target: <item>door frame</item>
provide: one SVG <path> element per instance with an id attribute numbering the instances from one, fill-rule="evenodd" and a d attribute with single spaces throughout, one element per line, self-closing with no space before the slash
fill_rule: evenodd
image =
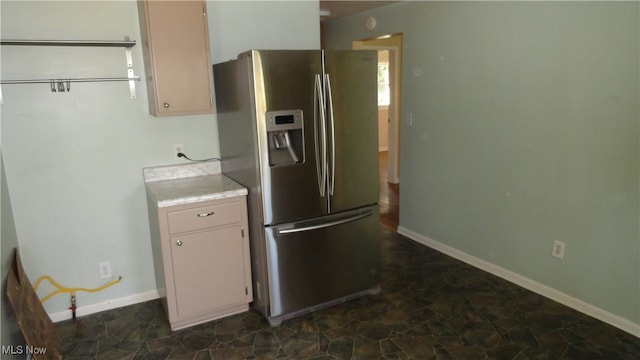
<path id="1" fill-rule="evenodd" d="M 390 86 L 389 123 L 388 142 L 388 162 L 387 177 L 389 183 L 398 184 L 400 181 L 400 120 L 401 116 L 400 112 L 401 108 L 402 56 L 402 34 L 400 33 L 369 39 L 357 40 L 352 42 L 352 48 L 355 50 L 389 50 Z"/>

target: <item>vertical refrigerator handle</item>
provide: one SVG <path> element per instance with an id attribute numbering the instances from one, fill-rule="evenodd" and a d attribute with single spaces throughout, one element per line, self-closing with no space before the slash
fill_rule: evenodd
<path id="1" fill-rule="evenodd" d="M 318 184 L 321 197 L 325 196 L 326 183 L 327 177 L 327 140 L 326 129 L 325 104 L 321 78 L 321 74 L 316 74 L 315 78 L 314 99 L 314 138 Z M 318 132 L 320 132 L 320 150 L 318 143 Z M 318 123 L 318 116 L 320 121 Z"/>
<path id="2" fill-rule="evenodd" d="M 331 88 L 331 84 L 329 74 L 325 74 L 326 78 L 327 100 L 330 127 L 331 137 L 330 135 L 331 147 L 331 171 L 329 177 L 329 195 L 333 195 L 335 186 L 335 165 L 336 153 L 335 130 L 335 123 L 333 107 L 332 98 Z"/>

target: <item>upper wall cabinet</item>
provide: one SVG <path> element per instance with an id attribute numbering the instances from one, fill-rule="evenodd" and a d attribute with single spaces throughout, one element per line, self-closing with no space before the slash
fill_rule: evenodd
<path id="1" fill-rule="evenodd" d="M 155 116 L 169 116 L 213 113 L 213 85 L 206 8 L 205 1 L 182 0 L 180 1 L 138 1 L 142 41 L 149 98 L 150 113 Z"/>

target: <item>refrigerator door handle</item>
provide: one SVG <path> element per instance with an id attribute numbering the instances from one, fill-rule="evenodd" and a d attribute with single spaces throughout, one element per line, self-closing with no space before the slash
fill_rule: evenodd
<path id="1" fill-rule="evenodd" d="M 315 78 L 314 101 L 314 134 L 316 158 L 316 167 L 320 196 L 325 198 L 325 194 L 327 175 L 327 158 L 326 154 L 327 150 L 326 122 L 325 115 L 325 105 L 322 87 L 321 74 L 316 74 Z M 320 132 L 320 150 L 318 147 L 318 129 Z M 318 124 L 318 116 L 319 115 L 320 121 Z"/>
<path id="2" fill-rule="evenodd" d="M 370 210 L 366 211 L 366 212 L 343 219 L 338 220 L 330 222 L 302 227 L 298 228 L 282 229 L 283 230 L 278 229 L 277 232 L 279 234 L 286 234 L 295 233 L 313 230 L 325 228 L 356 221 L 370 216 L 374 213 Z"/>
<path id="3" fill-rule="evenodd" d="M 335 131 L 335 123 L 333 107 L 332 98 L 331 87 L 331 83 L 329 75 L 325 73 L 326 77 L 327 101 L 331 135 L 330 139 L 331 143 L 331 171 L 329 177 L 329 195 L 333 196 L 335 185 L 335 164 L 336 154 Z"/>

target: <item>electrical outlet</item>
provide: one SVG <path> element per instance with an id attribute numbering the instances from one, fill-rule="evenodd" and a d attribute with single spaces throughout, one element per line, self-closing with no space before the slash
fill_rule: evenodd
<path id="1" fill-rule="evenodd" d="M 176 157 L 178 157 L 178 153 L 184 153 L 184 145 L 182 144 L 173 144 L 173 155 Z"/>
<path id="2" fill-rule="evenodd" d="M 112 273 L 111 266 L 110 262 L 106 261 L 107 262 L 103 262 L 99 263 L 99 268 L 100 278 L 103 279 L 108 279 L 112 277 Z"/>
<path id="3" fill-rule="evenodd" d="M 563 259 L 564 255 L 565 247 L 565 243 L 557 240 L 555 240 L 553 246 L 552 252 L 552 256 L 557 257 L 555 258 Z"/>

